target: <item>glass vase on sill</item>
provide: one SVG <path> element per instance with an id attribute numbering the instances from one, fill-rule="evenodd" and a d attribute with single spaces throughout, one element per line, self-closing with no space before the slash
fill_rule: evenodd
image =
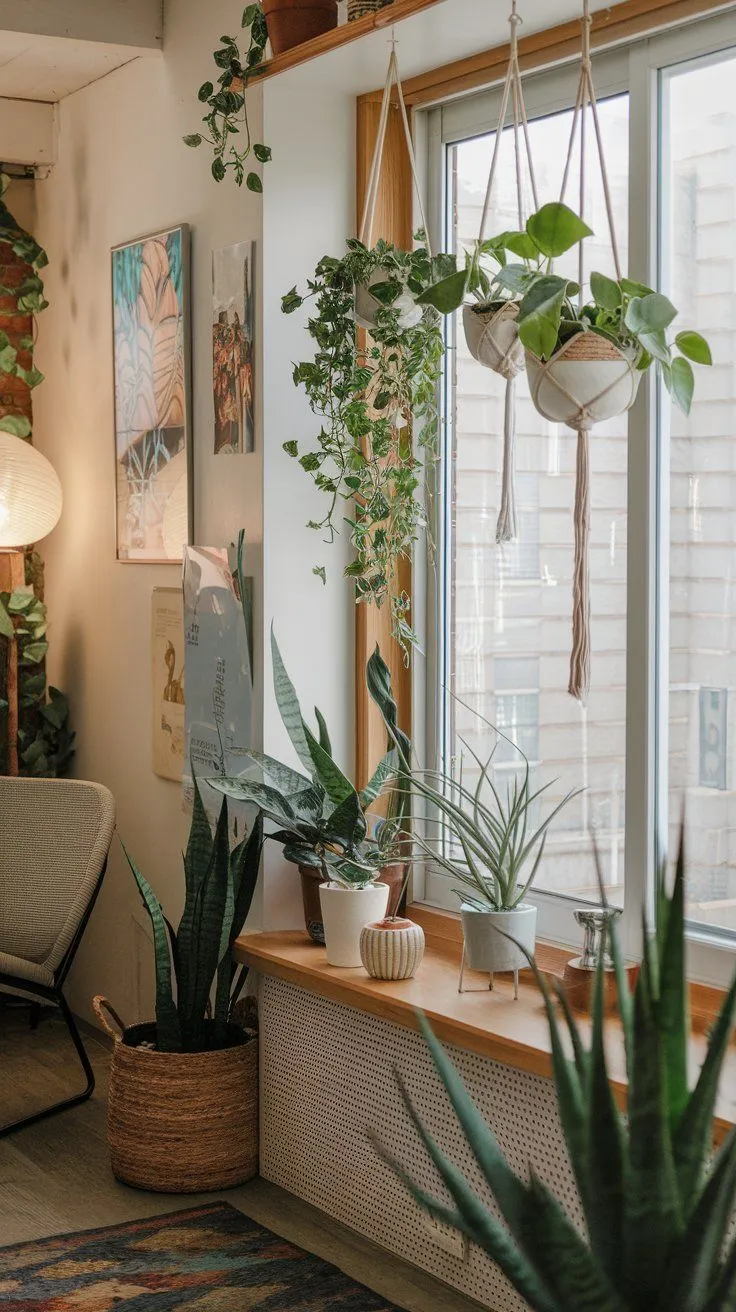
<path id="1" fill-rule="evenodd" d="M 393 3 L 393 0 L 347 0 L 347 16 L 349 23 L 370 14 L 377 12 L 389 4 Z"/>

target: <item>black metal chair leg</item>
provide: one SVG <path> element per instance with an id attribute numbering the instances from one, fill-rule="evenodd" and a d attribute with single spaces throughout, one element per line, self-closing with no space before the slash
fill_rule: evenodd
<path id="1" fill-rule="evenodd" d="M 61 989 L 56 989 L 55 1000 L 66 1024 L 87 1081 L 86 1087 L 83 1092 L 56 1103 L 27 1117 L 0 1128 L 0 1139 L 17 1131 L 84 1102 L 90 1098 L 95 1088 L 95 1078 L 93 1069 L 75 1020 Z"/>

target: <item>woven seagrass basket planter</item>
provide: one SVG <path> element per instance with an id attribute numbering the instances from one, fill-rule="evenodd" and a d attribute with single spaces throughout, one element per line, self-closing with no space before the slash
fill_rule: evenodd
<path id="1" fill-rule="evenodd" d="M 139 1044 L 155 1040 L 155 1024 L 131 1026 L 115 1036 L 108 1101 L 108 1138 L 113 1174 L 123 1183 L 155 1192 L 182 1193 L 204 1192 L 234 1187 L 252 1178 L 258 1171 L 258 1039 L 231 1025 L 228 1048 L 198 1053 L 162 1053 Z"/>

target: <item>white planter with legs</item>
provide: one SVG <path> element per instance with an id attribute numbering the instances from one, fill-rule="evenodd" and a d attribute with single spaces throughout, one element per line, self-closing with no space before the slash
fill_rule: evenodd
<path id="1" fill-rule="evenodd" d="M 492 975 L 497 972 L 519 971 L 529 964 L 519 944 L 523 945 L 531 955 L 535 951 L 537 908 L 529 904 L 522 903 L 514 909 L 509 911 L 479 911 L 466 904 L 462 904 L 460 912 L 464 937 L 465 964 L 468 968 Z"/>
<path id="2" fill-rule="evenodd" d="M 382 920 L 386 913 L 390 889 L 385 883 L 378 883 L 359 889 L 347 889 L 335 883 L 322 884 L 319 890 L 324 928 L 327 962 L 334 966 L 357 968 L 362 966 L 360 947 L 361 932 L 366 923 Z"/>

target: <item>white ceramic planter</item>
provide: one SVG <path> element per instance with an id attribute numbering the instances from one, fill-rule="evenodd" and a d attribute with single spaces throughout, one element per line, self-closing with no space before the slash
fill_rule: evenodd
<path id="1" fill-rule="evenodd" d="M 581 333 L 571 339 L 546 363 L 541 362 L 532 352 L 526 351 L 526 364 L 532 399 L 539 413 L 550 421 L 563 423 L 575 429 L 579 428 L 581 412 L 585 412 L 588 427 L 626 412 L 635 401 L 642 374 L 635 366 L 636 353 L 626 353 L 596 334 Z M 599 358 L 583 359 L 587 338 L 594 338 L 590 343 L 591 351 L 601 353 Z M 606 350 L 605 359 L 601 352 L 601 342 Z"/>
<path id="2" fill-rule="evenodd" d="M 463 322 L 466 342 L 473 358 L 503 377 L 512 378 L 523 372 L 525 365 L 525 353 L 517 332 L 518 304 L 509 303 L 496 310 L 485 310 L 479 313 L 471 303 L 463 306 Z"/>
<path id="3" fill-rule="evenodd" d="M 479 911 L 463 903 L 460 912 L 464 936 L 466 963 L 468 968 L 491 974 L 507 971 L 517 971 L 528 965 L 527 959 L 517 944 L 522 943 L 529 953 L 534 953 L 536 934 L 537 908 L 523 903 L 511 911 Z"/>
<path id="4" fill-rule="evenodd" d="M 425 938 L 422 927 L 409 920 L 397 919 L 368 924 L 362 928 L 360 939 L 360 953 L 363 965 L 370 976 L 378 979 L 401 980 L 413 977 L 424 956 Z"/>
<path id="5" fill-rule="evenodd" d="M 324 928 L 327 963 L 335 966 L 356 968 L 361 966 L 360 938 L 362 929 L 367 923 L 382 920 L 386 913 L 389 894 L 388 886 L 380 882 L 361 889 L 346 889 L 336 883 L 322 884 L 319 890 Z"/>
<path id="6" fill-rule="evenodd" d="M 358 326 L 370 331 L 376 325 L 376 317 L 380 310 L 385 308 L 369 290 L 373 284 L 386 281 L 386 275 L 383 269 L 377 269 L 371 277 L 368 284 L 357 284 L 355 290 L 355 320 Z M 409 291 L 405 290 L 394 303 L 394 307 L 399 313 L 399 323 L 404 330 L 416 326 L 422 318 L 423 311 Z"/>

